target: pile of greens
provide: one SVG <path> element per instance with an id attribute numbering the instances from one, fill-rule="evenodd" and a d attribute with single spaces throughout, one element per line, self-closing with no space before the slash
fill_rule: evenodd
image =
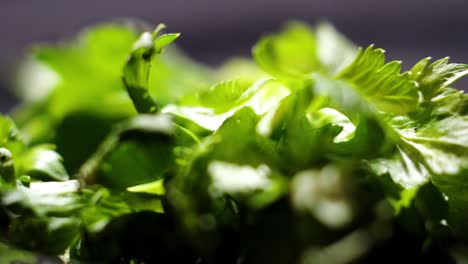
<path id="1" fill-rule="evenodd" d="M 450 86 L 468 72 L 468 65 L 451 63 L 445 58 L 431 62 L 430 58 L 423 59 L 407 72 L 401 73 L 401 61 L 385 62 L 384 51 L 373 46 L 358 49 L 327 23 L 313 28 L 298 22 L 287 24 L 281 32 L 263 37 L 253 48 L 253 59 L 233 59 L 214 69 L 196 63 L 171 44 L 180 34 L 163 34 L 163 25 L 151 33 L 126 24 L 101 25 L 82 32 L 74 41 L 53 45 L 36 46 L 20 71 L 17 91 L 23 103 L 8 116 L 0 116 L 0 259 L 5 263 L 16 261 L 33 263 L 43 256 L 70 263 L 389 263 L 403 260 L 433 263 L 454 263 L 468 261 L 468 115 L 468 95 Z"/>

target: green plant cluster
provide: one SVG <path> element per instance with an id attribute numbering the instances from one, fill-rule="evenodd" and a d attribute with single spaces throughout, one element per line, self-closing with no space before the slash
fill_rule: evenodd
<path id="1" fill-rule="evenodd" d="M 468 65 L 451 63 L 445 58 L 431 62 L 430 58 L 423 59 L 408 71 L 401 73 L 401 61 L 386 62 L 384 51 L 373 46 L 358 48 L 327 23 L 313 27 L 293 21 L 277 33 L 265 36 L 252 48 L 253 59 L 233 59 L 216 68 L 206 67 L 193 61 L 171 44 L 180 34 L 164 34 L 162 24 L 153 32 L 139 32 L 135 27 L 121 24 L 100 25 L 82 32 L 75 40 L 55 45 L 36 46 L 20 71 L 17 92 L 23 102 L 8 116 L 0 116 L 0 263 L 35 263 L 40 255 L 69 263 L 408 263 L 412 261 L 430 263 L 465 263 L 468 259 L 468 95 L 451 87 L 454 82 L 468 73 Z"/>

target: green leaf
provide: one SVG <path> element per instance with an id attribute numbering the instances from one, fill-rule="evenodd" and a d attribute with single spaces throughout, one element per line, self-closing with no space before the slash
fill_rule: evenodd
<path id="1" fill-rule="evenodd" d="M 432 114 L 436 116 L 443 117 L 449 115 L 468 115 L 468 95 L 463 91 L 458 90 L 450 88 L 443 88 L 436 94 L 431 98 L 430 103 L 432 109 Z"/>
<path id="2" fill-rule="evenodd" d="M 176 40 L 180 35 L 180 33 L 168 33 L 170 34 L 165 34 L 157 38 L 154 42 L 154 48 L 158 53 L 161 52 L 164 47 L 170 44 Z"/>
<path id="3" fill-rule="evenodd" d="M 158 213 L 163 213 L 165 212 L 163 203 L 162 198 L 163 200 L 163 195 L 141 192 L 132 192 L 128 191 L 121 194 L 122 199 L 125 201 L 132 210 L 132 212 L 150 211 Z"/>
<path id="4" fill-rule="evenodd" d="M 151 63 L 151 69 L 149 75 L 148 87 L 150 95 L 154 98 L 157 98 L 157 103 L 162 106 L 170 104 L 184 104 L 187 99 L 195 95 L 199 92 L 205 90 L 217 82 L 217 75 L 212 69 L 207 67 L 192 60 L 181 51 L 172 45 L 166 47 L 162 53 L 152 58 Z M 222 80 L 227 80 L 232 78 L 219 78 Z M 239 78 L 238 76 L 233 78 Z"/>
<path id="5" fill-rule="evenodd" d="M 140 193 L 144 193 L 160 195 L 164 195 L 165 191 L 163 184 L 164 183 L 162 179 L 160 180 L 159 180 L 148 183 L 137 185 L 130 187 L 127 188 L 127 191 L 132 192 Z"/>
<path id="6" fill-rule="evenodd" d="M 92 233 L 99 232 L 107 226 L 107 225 L 113 218 L 130 213 L 131 209 L 125 201 L 121 197 L 113 195 L 106 188 L 94 187 L 94 188 L 83 189 L 83 194 L 84 208 L 80 212 L 80 218 L 86 231 Z"/>
<path id="7" fill-rule="evenodd" d="M 410 117 L 389 115 L 382 118 L 389 127 L 387 132 L 391 139 L 397 143 L 400 157 L 377 161 L 377 172 L 382 169 L 391 175 L 391 177 L 406 188 L 420 185 L 429 179 L 448 200 L 449 208 L 448 219 L 443 220 L 455 231 L 456 236 L 463 239 L 467 239 L 468 231 L 463 223 L 468 219 L 463 207 L 466 202 L 466 195 L 462 190 L 466 179 L 468 164 L 468 118 L 464 109 L 464 95 L 444 87 L 442 94 L 423 104 L 425 108 Z"/>
<path id="8" fill-rule="evenodd" d="M 185 106 L 169 105 L 162 109 L 162 113 L 169 113 L 191 120 L 200 126 L 209 130 L 215 131 L 222 125 L 225 120 L 244 107 L 250 107 L 256 114 L 261 115 L 265 113 L 276 106 L 280 101 L 291 93 L 290 89 L 283 84 L 270 78 L 261 79 L 254 83 L 247 89 L 236 99 L 237 95 L 234 93 L 239 93 L 237 89 L 243 90 L 244 88 L 238 87 L 236 82 L 226 82 L 213 87 L 216 89 L 211 96 L 209 92 L 200 94 L 200 102 L 210 107 L 198 106 Z M 215 98 L 229 98 L 225 105 L 219 103 Z M 224 110 L 226 112 L 217 113 Z"/>
<path id="9" fill-rule="evenodd" d="M 153 55 L 152 39 L 150 33 L 146 32 L 140 36 L 138 41 L 134 44 L 134 48 L 123 70 L 123 81 L 129 95 L 133 102 L 138 113 L 152 113 L 158 111 L 156 104 L 149 94 L 148 89 L 148 83 L 151 58 Z"/>
<path id="10" fill-rule="evenodd" d="M 56 152 L 53 150 L 52 146 L 43 145 L 43 146 L 40 145 L 35 147 L 28 150 L 24 155 L 21 160 L 22 164 L 23 173 L 32 177 L 39 180 L 50 180 L 65 181 L 69 179 L 69 176 L 67 172 L 62 163 L 63 161 L 62 157 Z"/>
<path id="11" fill-rule="evenodd" d="M 220 80 L 236 80 L 241 83 L 242 87 L 244 85 L 249 86 L 256 81 L 268 77 L 268 75 L 259 68 L 255 62 L 255 61 L 249 58 L 232 58 L 223 63 L 216 71 L 217 78 Z"/>
<path id="12" fill-rule="evenodd" d="M 219 139 L 218 143 L 213 145 L 210 155 L 212 159 L 213 159 L 241 164 L 248 164 L 257 166 L 263 163 L 270 153 L 262 153 L 266 150 L 262 148 L 260 139 L 255 132 L 258 119 L 258 117 L 252 109 L 248 107 L 243 107 L 226 120 L 213 136 L 215 141 Z M 239 153 L 243 153 L 243 155 L 239 155 Z"/>
<path id="13" fill-rule="evenodd" d="M 352 61 L 358 49 L 329 24 L 323 23 L 318 26 L 315 33 L 308 25 L 296 22 L 286 24 L 284 29 L 279 33 L 267 36 L 261 39 L 253 48 L 253 55 L 258 65 L 265 71 L 273 76 L 285 79 L 291 82 L 300 81 L 301 79 L 308 78 L 308 75 L 315 72 L 323 72 L 329 74 L 335 74 Z"/>
<path id="14" fill-rule="evenodd" d="M 130 50 L 135 37 L 135 31 L 129 27 L 110 24 L 96 27 L 82 33 L 76 41 L 62 46 L 44 46 L 35 48 L 35 54 L 37 59 L 51 68 L 56 72 L 60 79 L 58 86 L 54 87 L 47 99 L 49 113 L 55 117 L 62 117 L 68 113 L 83 109 L 106 115 L 116 116 L 128 115 L 132 113 L 131 104 L 125 96 L 125 92 L 120 78 L 121 74 L 121 69 Z"/>
<path id="15" fill-rule="evenodd" d="M 179 34 L 166 34 L 158 37 L 157 34 L 161 31 L 163 27 L 161 27 L 156 30 L 154 34 L 147 32 L 142 33 L 139 39 L 135 43 L 129 58 L 123 69 L 123 81 L 129 95 L 138 113 L 153 113 L 159 110 L 159 107 L 149 93 L 148 86 L 150 75 L 150 70 L 152 63 L 152 58 L 157 54 L 162 52 L 163 47 L 175 41 L 179 36 Z"/>
<path id="16" fill-rule="evenodd" d="M 433 97 L 437 93 L 441 90 L 449 86 L 461 78 L 468 74 L 468 65 L 465 64 L 449 63 L 449 57 L 438 60 L 429 65 L 430 58 L 424 59 L 417 64 L 411 71 L 414 75 L 414 79 L 420 84 L 419 88 L 425 96 L 429 99 Z"/>
<path id="17" fill-rule="evenodd" d="M 308 113 L 307 118 L 313 122 L 317 124 L 332 124 L 338 126 L 342 128 L 341 132 L 333 139 L 333 143 L 338 143 L 350 141 L 354 137 L 356 130 L 356 126 L 351 122 L 349 118 L 342 113 L 332 108 L 325 107 L 320 109 L 317 111 L 310 113 Z"/>
<path id="18" fill-rule="evenodd" d="M 20 186 L 18 189 L 10 190 L 2 190 L 2 204 L 10 208 L 16 213 L 28 212 L 32 211 L 39 216 L 58 216 L 67 215 L 81 208 L 82 205 L 78 195 L 79 183 L 75 180 L 69 180 L 71 181 L 57 182 L 31 182 L 29 188 Z"/>
<path id="19" fill-rule="evenodd" d="M 38 82 L 52 74 L 57 80 L 49 83 L 45 92 L 40 92 L 41 96 L 29 99 L 24 105 L 15 110 L 14 118 L 25 137 L 31 144 L 38 144 L 51 143 L 57 146 L 57 150 L 65 159 L 65 163 L 70 172 L 74 172 L 94 149 L 98 145 L 104 134 L 108 134 L 110 125 L 123 119 L 135 113 L 121 80 L 121 70 L 136 38 L 135 29 L 126 25 L 113 23 L 100 25 L 86 29 L 75 38 L 59 44 L 49 44 L 36 46 L 32 51 L 35 62 L 42 66 L 30 73 L 31 77 L 38 78 Z M 39 87 L 33 84 L 24 88 L 24 93 L 33 94 Z M 98 126 L 92 122 L 101 122 Z M 72 121 L 74 126 L 69 126 Z"/>
<path id="20" fill-rule="evenodd" d="M 116 125 L 114 129 L 100 145 L 95 153 L 82 165 L 78 173 L 77 177 L 84 180 L 86 183 L 91 184 L 98 180 L 116 190 L 123 190 L 130 186 L 152 181 L 163 176 L 172 167 L 174 162 L 172 149 L 174 142 L 174 125 L 170 117 L 164 113 L 159 115 L 141 115 L 125 121 L 118 125 Z"/>
<path id="21" fill-rule="evenodd" d="M 468 241 L 468 228 L 466 224 L 468 217 L 466 210 L 466 205 L 468 201 L 468 197 L 466 193 L 468 174 L 468 169 L 465 168 L 455 175 L 439 175 L 432 177 L 433 183 L 440 191 L 442 193 L 448 204 L 448 218 L 444 220 L 453 231 L 454 236 L 463 241 Z"/>
<path id="22" fill-rule="evenodd" d="M 333 140 L 340 132 L 343 129 L 324 119 L 319 119 L 307 114 L 306 110 L 312 102 L 311 90 L 307 88 L 295 92 L 282 100 L 278 106 L 262 117 L 258 124 L 256 129 L 258 133 L 273 140 L 278 141 L 276 150 L 281 157 L 280 163 L 288 169 L 294 172 L 320 163 L 326 159 L 327 151 L 328 147 L 332 145 Z"/>
<path id="23" fill-rule="evenodd" d="M 19 156 L 23 152 L 26 147 L 26 143 L 24 138 L 11 118 L 1 115 L 0 116 L 0 147 L 8 149 L 14 157 Z"/>
<path id="24" fill-rule="evenodd" d="M 420 163 L 411 159 L 408 154 L 402 151 L 399 147 L 397 153 L 393 155 L 391 159 L 381 159 L 373 160 L 370 165 L 375 173 L 378 175 L 382 175 L 389 174 L 394 182 L 398 183 L 406 189 L 411 189 L 411 188 L 420 186 L 429 180 L 429 173 L 425 167 Z"/>
<path id="25" fill-rule="evenodd" d="M 284 30 L 277 34 L 264 37 L 253 47 L 253 56 L 260 67 L 265 71 L 275 77 L 290 78 L 300 78 L 321 68 L 317 55 L 317 41 L 311 28 L 304 24 L 298 22 L 287 24 Z"/>
<path id="26" fill-rule="evenodd" d="M 213 85 L 208 91 L 204 92 L 199 95 L 199 100 L 205 107 L 214 108 L 217 113 L 221 113 L 226 112 L 231 109 L 238 105 L 240 100 L 248 98 L 241 98 L 242 94 L 250 87 L 242 86 L 238 80 L 230 80 Z"/>
<path id="27" fill-rule="evenodd" d="M 10 222 L 8 229 L 8 240 L 15 245 L 31 250 L 37 251 L 49 255 L 57 255 L 62 253 L 77 239 L 79 234 L 80 222 L 77 216 L 79 210 L 83 208 L 83 204 L 78 192 L 79 184 L 76 180 L 61 182 L 31 182 L 29 189 L 20 185 L 15 189 L 0 189 L 0 195 L 2 206 L 9 212 Z"/>
<path id="28" fill-rule="evenodd" d="M 330 107 L 346 115 L 352 122 L 357 123 L 364 117 L 369 118 L 373 118 L 375 111 L 375 107 L 371 104 L 355 89 L 347 83 L 339 80 L 334 79 L 322 74 L 313 74 L 314 83 L 311 87 L 315 96 L 319 99 L 316 100 L 317 107 Z"/>
<path id="29" fill-rule="evenodd" d="M 4 148 L 0 148 L 0 176 L 2 180 L 0 183 L 0 187 L 1 186 L 3 182 L 11 184 L 14 184 L 16 179 L 15 172 L 15 170 L 13 158 L 11 153 L 8 149 Z"/>
<path id="30" fill-rule="evenodd" d="M 337 79 L 342 80 L 348 83 L 362 96 L 379 110 L 387 112 L 405 114 L 415 109 L 419 100 L 417 87 L 417 83 L 411 79 L 409 73 L 400 74 L 401 66 L 401 62 L 395 61 L 385 64 L 385 58 L 383 49 L 376 49 L 370 45 L 366 50 L 360 49 L 354 61 L 334 77 Z"/>
<path id="31" fill-rule="evenodd" d="M 468 116 L 454 116 L 439 120 L 431 120 L 425 124 L 421 124 L 401 117 L 396 117 L 390 120 L 390 124 L 402 139 L 401 146 L 404 150 L 409 152 L 413 158 L 425 165 L 431 172 L 437 175 L 448 174 L 457 174 L 464 167 L 468 166 L 468 143 L 467 139 L 468 125 Z"/>
<path id="32" fill-rule="evenodd" d="M 110 132 L 116 123 L 122 122 L 121 118 L 110 118 L 85 112 L 76 112 L 66 116 L 55 129 L 55 134 L 53 138 L 53 141 L 56 146 L 56 150 L 63 158 L 63 163 L 70 175 L 76 174 L 80 167 L 97 149 L 99 145 L 106 137 Z"/>
<path id="33" fill-rule="evenodd" d="M 10 118 L 0 115 L 0 142 L 1 146 L 5 146 L 5 145 L 8 141 L 13 139 L 17 139 L 18 135 L 18 131 L 13 122 Z"/>
<path id="34" fill-rule="evenodd" d="M 106 158 L 99 171 L 96 177 L 96 182 L 114 191 L 122 191 L 132 186 L 151 182 L 166 176 L 172 169 L 174 165 L 174 160 L 171 141 L 161 138 L 145 139 L 141 137 L 130 140 L 121 141 L 116 149 Z"/>
<path id="35" fill-rule="evenodd" d="M 347 39 L 336 30 L 331 24 L 325 23 L 321 23 L 316 27 L 317 48 L 318 56 L 321 63 L 327 70 L 328 72 L 333 75 L 337 73 L 350 63 L 355 57 L 358 49 Z"/>
<path id="36" fill-rule="evenodd" d="M 19 160 L 25 149 L 26 145 L 24 141 L 14 123 L 10 118 L 0 115 L 0 186 L 4 183 L 15 184 L 16 175 L 18 175 L 21 173 L 21 169 L 15 163 L 15 159 Z"/>

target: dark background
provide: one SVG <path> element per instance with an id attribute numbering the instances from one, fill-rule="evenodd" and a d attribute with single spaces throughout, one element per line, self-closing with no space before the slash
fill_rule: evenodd
<path id="1" fill-rule="evenodd" d="M 15 63 L 19 60 L 29 45 L 39 42 L 51 42 L 72 36 L 83 27 L 96 23 L 123 18 L 137 18 L 153 25 L 162 22 L 166 23 L 171 31 L 182 32 L 182 37 L 178 42 L 190 55 L 203 62 L 216 65 L 229 56 L 239 55 L 250 56 L 250 48 L 263 33 L 276 30 L 287 20 L 298 19 L 313 23 L 322 20 L 329 20 L 342 32 L 358 44 L 365 46 L 374 43 L 379 47 L 386 49 L 388 59 L 399 59 L 404 61 L 404 68 L 408 68 L 418 60 L 428 56 L 435 58 L 450 56 L 453 62 L 468 62 L 468 1 L 460 0 L 396 0 L 388 1 L 366 0 L 353 1 L 349 0 L 291 0 L 287 1 L 259 0 L 241 0 L 233 1 L 211 0 L 176 0 L 166 1 L 136 0 L 130 1 L 114 0 L 0 0 L 0 112 L 6 112 L 15 102 L 8 90 Z M 466 81 L 461 84 L 468 86 Z"/>

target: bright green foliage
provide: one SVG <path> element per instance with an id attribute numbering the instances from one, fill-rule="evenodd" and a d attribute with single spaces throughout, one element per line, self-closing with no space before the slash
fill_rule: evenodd
<path id="1" fill-rule="evenodd" d="M 260 67 L 273 76 L 299 77 L 318 70 L 321 67 L 318 60 L 316 39 L 311 30 L 308 26 L 300 23 L 292 23 L 287 25 L 286 29 L 280 34 L 268 36 L 260 40 L 258 44 L 254 47 L 253 52 L 255 58 Z"/>
<path id="2" fill-rule="evenodd" d="M 323 23 L 318 25 L 316 29 L 317 47 L 317 55 L 321 63 L 327 70 L 330 74 L 335 74 L 341 70 L 346 66 L 353 60 L 356 55 L 357 47 L 338 32 L 336 30 L 331 24 Z"/>
<path id="3" fill-rule="evenodd" d="M 380 49 L 375 49 L 372 45 L 366 49 L 359 51 L 354 61 L 342 71 L 335 78 L 349 82 L 359 93 L 380 110 L 388 112 L 399 113 L 405 113 L 414 110 L 418 102 L 418 92 L 416 88 L 418 84 L 410 79 L 409 73 L 400 74 L 401 66 L 401 62 L 394 61 L 385 64 L 384 50 Z"/>
<path id="4" fill-rule="evenodd" d="M 340 34 L 331 26 L 327 24 L 322 24 L 317 27 L 316 34 L 308 25 L 298 22 L 294 22 L 286 25 L 285 29 L 281 33 L 267 36 L 262 38 L 253 48 L 253 55 L 258 65 L 265 71 L 275 77 L 285 79 L 295 84 L 313 73 L 326 73 L 335 74 L 353 59 L 356 53 L 356 47 Z"/>
<path id="5" fill-rule="evenodd" d="M 449 63 L 447 58 L 430 63 L 430 58 L 421 60 L 409 71 L 401 73 L 401 62 L 386 62 L 383 50 L 372 47 L 358 49 L 328 23 L 313 28 L 294 21 L 280 32 L 263 37 L 253 48 L 253 59 L 233 59 L 215 71 L 192 61 L 171 45 L 180 34 L 164 34 L 162 24 L 153 32 L 138 33 L 135 28 L 121 25 L 102 25 L 84 32 L 76 41 L 59 46 L 44 46 L 35 49 L 36 60 L 23 71 L 44 81 L 36 86 L 21 81 L 25 103 L 13 116 L 19 128 L 7 117 L 0 117 L 0 257 L 32 264 L 36 253 L 70 259 L 72 263 L 359 263 L 400 262 L 403 255 L 406 262 L 451 263 L 466 261 L 465 245 L 468 241 L 468 95 L 449 86 L 468 73 L 468 65 Z M 33 251 L 30 255 L 12 247 Z M 41 86 L 46 91 L 33 93 Z"/>
<path id="6" fill-rule="evenodd" d="M 429 65 L 430 58 L 423 59 L 415 65 L 411 71 L 415 79 L 420 86 L 420 90 L 429 100 L 436 94 L 441 90 L 448 87 L 459 79 L 468 74 L 468 66 L 464 64 L 449 63 L 449 58 L 447 57 L 436 61 Z"/>
<path id="7" fill-rule="evenodd" d="M 46 147 L 48 146 L 37 146 L 30 149 L 24 154 L 22 162 L 23 166 L 24 173 L 27 175 L 40 180 L 54 180 L 61 181 L 68 180 L 69 177 L 62 163 L 62 157 L 54 151 Z"/>
<path id="8" fill-rule="evenodd" d="M 84 32 L 80 35 L 76 42 L 63 44 L 59 46 L 40 46 L 34 49 L 34 54 L 37 60 L 51 69 L 58 75 L 58 80 L 45 99 L 38 98 L 37 100 L 46 100 L 46 111 L 54 118 L 62 118 L 70 113 L 82 110 L 91 111 L 97 114 L 114 116 L 122 115 L 126 116 L 132 113 L 129 103 L 126 99 L 125 93 L 122 89 L 123 85 L 120 78 L 122 69 L 137 34 L 131 28 L 117 25 L 104 25 Z M 70 98 L 64 101 L 63 98 Z"/>
<path id="9" fill-rule="evenodd" d="M 136 43 L 135 43 L 130 57 L 125 65 L 123 72 L 123 80 L 128 93 L 130 97 L 135 103 L 136 110 L 140 113 L 153 113 L 159 110 L 157 105 L 152 99 L 149 93 L 148 88 L 152 57 L 161 52 L 163 47 L 174 41 L 180 34 L 169 34 L 158 36 L 158 33 L 165 27 L 161 24 L 152 35 L 149 33 L 143 33 Z"/>

